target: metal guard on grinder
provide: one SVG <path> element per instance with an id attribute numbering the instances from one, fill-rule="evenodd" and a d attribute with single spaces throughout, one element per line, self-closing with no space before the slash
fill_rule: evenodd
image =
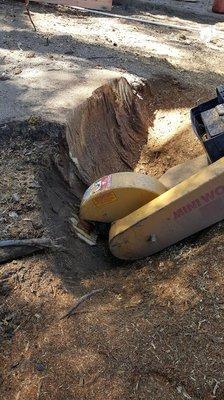
<path id="1" fill-rule="evenodd" d="M 217 97 L 207 102 L 203 103 L 196 107 L 191 109 L 191 120 L 194 131 L 197 136 L 201 142 L 207 154 L 208 158 L 211 163 L 216 161 L 224 156 L 224 85 L 221 85 L 216 88 Z"/>

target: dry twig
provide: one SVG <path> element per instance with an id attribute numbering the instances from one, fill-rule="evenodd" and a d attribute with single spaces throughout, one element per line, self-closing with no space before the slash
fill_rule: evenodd
<path id="1" fill-rule="evenodd" d="M 69 311 L 59 319 L 63 319 L 70 316 L 75 314 L 75 312 L 80 305 L 91 297 L 95 294 L 102 292 L 105 289 L 95 289 L 81 297 Z"/>
<path id="2" fill-rule="evenodd" d="M 36 27 L 32 19 L 29 8 L 29 0 L 24 0 L 25 5 L 28 16 L 32 25 L 33 25 L 34 31 L 37 31 Z"/>

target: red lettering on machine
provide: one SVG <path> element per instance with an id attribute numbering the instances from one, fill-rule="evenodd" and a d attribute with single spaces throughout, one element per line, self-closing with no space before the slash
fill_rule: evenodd
<path id="1" fill-rule="evenodd" d="M 215 188 L 210 191 L 203 194 L 199 197 L 187 203 L 183 206 L 173 212 L 173 218 L 176 219 L 180 218 L 196 209 L 197 209 L 213 201 L 218 197 L 224 195 L 224 187 L 223 185 Z"/>

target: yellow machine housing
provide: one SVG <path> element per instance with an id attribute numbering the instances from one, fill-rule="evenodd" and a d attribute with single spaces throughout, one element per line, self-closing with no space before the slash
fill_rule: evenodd
<path id="1" fill-rule="evenodd" d="M 132 172 L 121 172 L 105 176 L 92 184 L 85 193 L 81 203 L 80 214 L 81 219 L 92 221 L 107 222 L 113 222 L 129 214 L 152 200 L 166 191 L 166 187 L 155 178 L 147 175 L 139 174 Z"/>
<path id="2" fill-rule="evenodd" d="M 224 218 L 224 157 L 212 164 L 205 167 L 199 172 L 180 183 L 142 207 L 125 217 L 113 223 L 110 230 L 109 239 L 110 249 L 113 255 L 122 259 L 137 259 L 151 255 L 217 222 Z"/>

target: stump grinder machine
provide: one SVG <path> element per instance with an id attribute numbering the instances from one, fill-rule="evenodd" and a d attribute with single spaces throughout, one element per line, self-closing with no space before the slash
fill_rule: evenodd
<path id="1" fill-rule="evenodd" d="M 204 147 L 205 155 L 171 168 L 158 180 L 153 177 L 132 172 L 121 172 L 102 177 L 88 188 L 83 197 L 80 209 L 81 220 L 111 223 L 109 234 L 109 246 L 113 255 L 121 259 L 132 260 L 149 256 L 179 241 L 220 221 L 224 218 L 224 86 L 218 86 L 217 91 L 217 97 L 192 109 L 191 118 L 193 130 Z"/>

